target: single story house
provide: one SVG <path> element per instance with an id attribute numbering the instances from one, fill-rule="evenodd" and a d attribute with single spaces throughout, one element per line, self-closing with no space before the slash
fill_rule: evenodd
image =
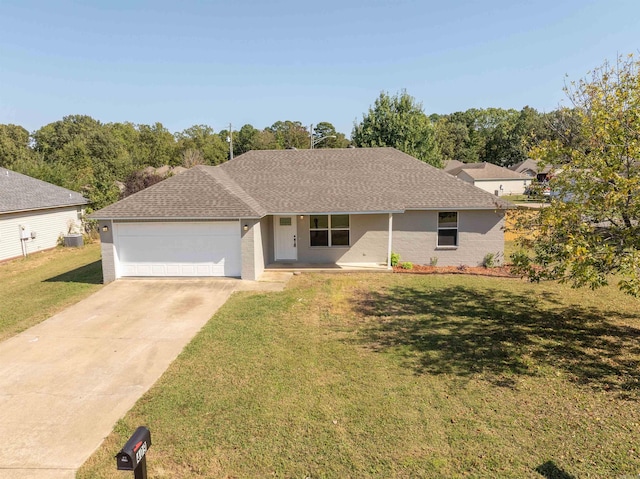
<path id="1" fill-rule="evenodd" d="M 497 196 L 510 195 L 523 195 L 527 187 L 531 184 L 532 178 L 491 163 L 483 162 L 465 164 L 446 170 L 449 174 Z"/>
<path id="2" fill-rule="evenodd" d="M 80 231 L 83 208 L 88 202 L 81 194 L 4 168 L 0 168 L 0 261 L 26 255 L 35 252 L 56 247 L 60 237 L 74 230 Z"/>
<path id="3" fill-rule="evenodd" d="M 481 265 L 486 253 L 503 253 L 503 219 L 508 203 L 393 148 L 337 149 L 250 151 L 218 166 L 197 166 L 93 213 L 89 217 L 98 220 L 101 235 L 104 282 L 132 276 L 231 276 L 256 281 L 270 264 L 373 265 L 389 267 L 391 252 L 398 253 L 402 260 L 427 265 L 435 258 L 439 265 Z"/>

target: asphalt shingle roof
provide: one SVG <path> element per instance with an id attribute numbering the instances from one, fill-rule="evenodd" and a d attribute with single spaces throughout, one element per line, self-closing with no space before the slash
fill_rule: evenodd
<path id="1" fill-rule="evenodd" d="M 538 163 L 535 159 L 528 158 L 528 159 L 513 165 L 509 167 L 509 169 L 518 173 L 522 173 L 524 171 L 528 170 L 532 171 L 536 173 L 547 173 L 551 170 L 551 166 L 547 166 L 540 171 L 539 170 Z"/>
<path id="2" fill-rule="evenodd" d="M 447 172 L 449 172 L 454 169 L 459 167 L 463 167 L 464 163 L 460 161 L 453 159 L 455 160 L 447 160 L 444 165 L 442 169 Z"/>
<path id="3" fill-rule="evenodd" d="M 180 175 L 168 179 L 92 214 L 97 219 L 154 218 L 208 218 L 261 217 L 267 214 L 287 213 L 360 212 L 399 212 L 408 209 L 502 209 L 510 206 L 507 202 L 399 151 L 392 148 L 359 148 L 353 149 L 279 150 L 251 151 L 219 166 L 198 166 Z"/>
<path id="4" fill-rule="evenodd" d="M 248 218 L 265 216 L 264 210 L 237 185 L 218 167 L 195 166 L 184 173 L 171 177 L 91 214 L 91 218 L 197 218 L 234 218 L 243 217 Z"/>
<path id="5" fill-rule="evenodd" d="M 494 164 L 484 162 L 482 163 L 474 163 L 464 164 L 448 171 L 450 175 L 456 176 L 463 171 L 476 180 L 489 179 L 530 179 L 526 176 L 521 174 Z"/>
<path id="6" fill-rule="evenodd" d="M 88 202 L 81 194 L 19 173 L 0 167 L 0 213 L 17 212 L 87 204 Z"/>

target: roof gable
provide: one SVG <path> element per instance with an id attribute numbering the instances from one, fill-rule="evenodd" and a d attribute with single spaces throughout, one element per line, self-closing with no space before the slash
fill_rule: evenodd
<path id="1" fill-rule="evenodd" d="M 213 167 L 196 166 L 187 171 L 164 180 L 91 214 L 90 218 L 132 218 L 218 218 L 261 217 L 266 213 L 237 185 L 222 172 Z"/>
<path id="2" fill-rule="evenodd" d="M 9 170 L 5 168 L 0 168 L 0 213 L 4 213 L 46 209 L 59 207 L 83 205 L 89 203 L 81 194 L 38 179 Z"/>
<path id="3" fill-rule="evenodd" d="M 522 173 L 526 171 L 529 171 L 535 174 L 540 173 L 548 173 L 552 168 L 548 165 L 541 170 L 539 168 L 538 161 L 531 158 L 527 158 L 527 159 L 511 166 L 509 169 L 518 173 Z"/>
<path id="4" fill-rule="evenodd" d="M 442 169 L 447 172 L 449 172 L 454 169 L 461 167 L 462 167 L 466 164 L 458 160 L 447 160 L 444 165 Z"/>

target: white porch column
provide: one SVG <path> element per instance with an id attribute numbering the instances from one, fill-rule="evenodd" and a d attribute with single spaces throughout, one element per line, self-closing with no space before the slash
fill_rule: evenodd
<path id="1" fill-rule="evenodd" d="M 391 261 L 392 245 L 392 229 L 393 217 L 393 213 L 389 213 L 388 234 L 388 244 L 387 265 L 387 269 L 392 269 Z"/>

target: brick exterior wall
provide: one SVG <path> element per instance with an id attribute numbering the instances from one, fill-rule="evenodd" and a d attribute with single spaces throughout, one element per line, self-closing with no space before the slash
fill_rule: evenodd
<path id="1" fill-rule="evenodd" d="M 496 262 L 502 262 L 504 251 L 504 211 L 479 210 L 477 211 L 458 211 L 458 246 L 454 248 L 443 248 L 437 246 L 437 211 L 409 211 L 402 214 L 394 214 L 393 223 L 393 241 L 392 250 L 400 255 L 401 261 L 409 261 L 415 264 L 430 264 L 432 258 L 436 258 L 438 266 L 454 266 L 465 265 L 474 266 L 481 265 L 487 253 L 496 253 Z"/>
<path id="2" fill-rule="evenodd" d="M 260 221 L 262 240 L 262 246 L 264 265 L 265 266 L 273 262 L 274 254 L 273 216 L 264 216 Z"/>
<path id="3" fill-rule="evenodd" d="M 113 242 L 113 225 L 111 221 L 101 220 L 98 226 L 100 234 L 101 244 L 102 265 L 103 277 L 103 283 L 106 284 L 116 280 L 115 255 L 115 248 Z M 103 231 L 103 226 L 107 226 L 108 231 Z"/>
<path id="4" fill-rule="evenodd" d="M 260 220 L 253 220 L 241 219 L 240 224 L 242 229 L 241 234 L 241 259 L 242 263 L 241 270 L 241 278 L 244 280 L 258 280 L 264 271 L 265 261 L 264 256 L 263 235 Z M 244 225 L 248 225 L 248 230 L 244 232 Z"/>

